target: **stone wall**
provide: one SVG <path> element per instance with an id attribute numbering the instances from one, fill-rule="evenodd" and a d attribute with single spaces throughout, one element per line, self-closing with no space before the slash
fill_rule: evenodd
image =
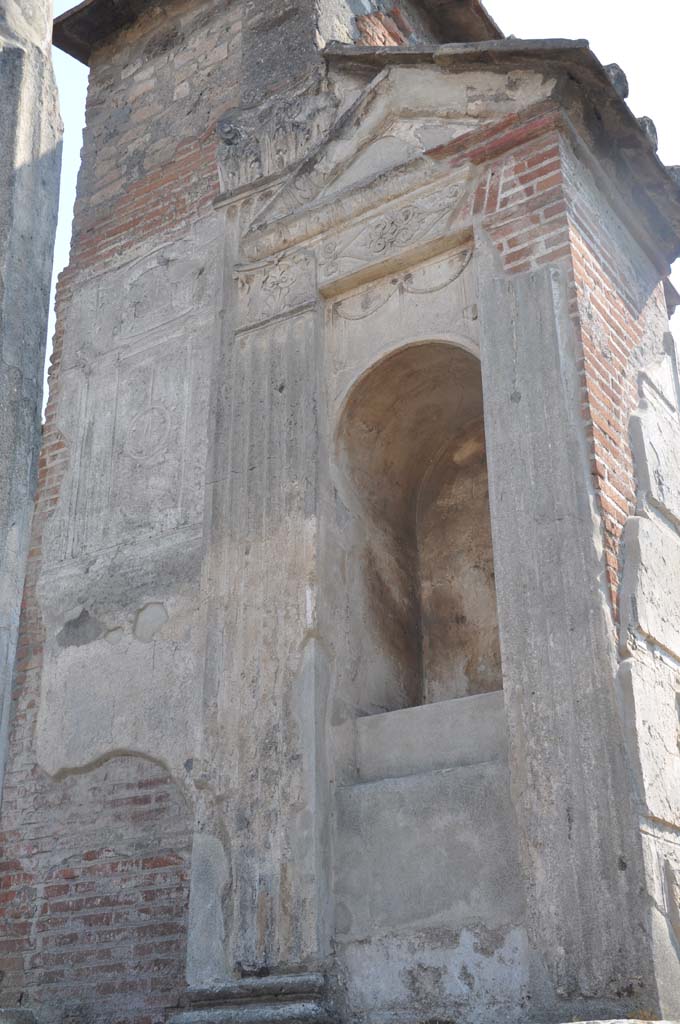
<path id="1" fill-rule="evenodd" d="M 220 187 L 217 168 L 218 127 L 283 87 L 319 74 L 317 23 L 305 4 L 296 16 L 285 2 L 272 4 L 171 0 L 95 50 L 92 59 L 70 263 L 57 284 L 57 319 L 23 604 L 2 815 L 3 891 L 8 923 L 0 985 L 0 1005 L 32 1005 L 43 1022 L 117 1020 L 138 1024 L 160 1021 L 186 983 L 188 870 L 197 789 L 206 767 L 198 758 L 202 695 L 203 615 L 200 592 L 210 401 L 210 372 L 220 310 L 221 218 L 211 207 Z M 354 13 L 341 12 L 350 36 L 358 34 Z M 201 977 L 212 968 L 203 961 L 193 966 Z"/>
<path id="2" fill-rule="evenodd" d="M 42 1024 L 80 1019 L 155 1024 L 178 1002 L 276 988 L 278 974 L 329 976 L 343 1014 L 358 1020 L 440 1019 L 450 1007 L 481 1024 L 494 1017 L 562 1019 L 638 1011 L 651 1016 L 673 1003 L 658 992 L 641 849 L 617 691 L 618 529 L 631 504 L 627 418 L 636 401 L 628 374 L 655 354 L 665 327 L 660 288 L 624 204 L 580 155 L 588 137 L 577 102 L 567 118 L 556 80 L 517 43 L 493 44 L 491 62 L 471 69 L 468 49 L 402 55 L 360 51 L 367 62 L 321 64 L 316 47 L 323 17 L 300 22 L 301 8 L 176 0 L 95 52 L 71 264 L 58 285 L 58 322 L 24 610 L 3 821 L 7 895 L 15 926 L 3 998 L 35 1008 Z M 417 545 L 419 501 L 432 497 L 423 481 L 438 457 L 480 460 L 485 448 L 489 474 L 475 461 L 472 516 L 491 514 L 493 565 L 488 540 L 462 567 L 483 574 L 478 631 L 490 635 L 488 666 L 480 676 L 423 688 Z M 463 634 L 454 630 L 437 665 L 448 672 Z M 360 31 L 351 4 L 327 20 Z M 379 5 L 377 23 L 390 32 L 403 16 Z M 632 255 L 612 274 L 609 255 L 620 247 Z M 404 706 L 472 691 L 427 707 Z"/>
<path id="3" fill-rule="evenodd" d="M 149 1023 L 164 1020 L 164 1009 L 175 1004 L 185 984 L 189 862 L 194 817 L 186 796 L 160 764 L 131 755 L 150 746 L 131 734 L 127 749 L 110 761 L 111 746 L 83 751 L 85 773 L 70 772 L 78 760 L 78 713 L 91 713 L 101 726 L 126 707 L 131 687 L 143 701 L 158 686 L 157 709 L 167 702 L 167 668 L 154 678 L 150 665 L 159 648 L 134 637 L 134 617 L 120 647 L 111 645 L 121 621 L 101 647 L 77 640 L 67 651 L 84 660 L 80 676 L 85 690 L 74 706 L 47 699 L 48 735 L 75 745 L 70 767 L 45 747 L 39 767 L 39 705 L 45 653 L 45 613 L 79 552 L 87 559 L 107 544 L 106 537 L 61 536 L 55 513 L 80 458 L 76 423 L 64 427 L 87 393 L 88 382 L 102 386 L 116 377 L 115 363 L 105 361 L 120 340 L 143 333 L 141 351 L 159 321 L 154 309 L 128 306 L 134 321 L 115 328 L 116 305 L 102 305 L 98 284 L 104 268 L 119 268 L 121 282 L 135 277 L 136 257 L 188 236 L 193 258 L 201 249 L 191 225 L 210 222 L 212 198 L 217 192 L 215 120 L 239 99 L 240 5 L 175 3 L 164 18 L 147 17 L 93 56 L 70 265 L 60 276 L 57 292 L 57 326 L 49 378 L 50 388 L 39 466 L 39 484 L 24 592 L 7 777 L 2 806 L 3 894 L 5 917 L 0 1005 L 31 1004 L 42 1021 Z M 155 587 L 139 548 L 139 516 L 119 502 L 118 540 L 128 539 L 141 588 Z M 177 466 L 152 478 L 144 498 L 168 518 Z M 201 504 L 195 524 L 192 575 L 200 575 Z M 119 657 L 130 644 L 136 644 L 143 662 L 126 666 Z M 205 464 L 185 472 L 200 496 Z M 144 401 L 131 375 L 120 380 L 134 402 Z M 110 398 L 101 394 L 84 414 L 96 418 Z M 94 300 L 94 321 L 84 323 L 83 296 Z M 90 603 L 79 583 L 66 602 Z M 202 265 L 189 261 L 189 285 Z M 52 572 L 39 597 L 39 582 L 51 566 Z M 167 343 L 159 357 L 172 361 Z M 174 278 L 175 295 L 182 293 L 182 282 Z M 42 557 L 47 532 L 49 562 Z M 133 699 L 128 720 L 138 717 Z M 203 390 L 194 373 L 197 399 Z M 53 714 L 64 716 L 56 729 Z M 140 597 L 138 611 L 149 604 Z"/>
<path id="4" fill-rule="evenodd" d="M 49 47 L 51 3 L 41 0 L 23 3 L 7 0 L 0 11 L 0 92 L 2 108 L 0 135 L 0 395 L 0 633 L 0 791 L 2 784 L 23 587 L 36 482 L 51 267 L 58 203 L 58 187 L 61 157 L 61 122 Z"/>

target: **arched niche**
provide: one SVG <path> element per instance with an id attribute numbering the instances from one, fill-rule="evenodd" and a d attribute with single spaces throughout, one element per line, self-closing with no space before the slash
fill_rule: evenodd
<path id="1" fill-rule="evenodd" d="M 343 497 L 350 511 L 355 585 L 353 613 L 358 648 L 365 652 L 359 672 L 366 698 L 353 697 L 359 713 L 370 713 L 493 691 L 502 687 L 483 421 L 482 383 L 479 360 L 467 350 L 445 341 L 426 341 L 399 348 L 370 368 L 352 387 L 343 406 L 336 435 L 336 453 Z"/>

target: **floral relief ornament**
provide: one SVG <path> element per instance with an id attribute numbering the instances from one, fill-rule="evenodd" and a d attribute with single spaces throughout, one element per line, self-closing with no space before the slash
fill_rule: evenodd
<path id="1" fill-rule="evenodd" d="M 320 251 L 320 268 L 325 279 L 338 275 L 345 261 L 355 265 L 377 258 L 381 259 L 425 237 L 433 230 L 445 233 L 455 218 L 464 192 L 464 187 L 459 181 L 444 189 L 418 198 L 401 208 L 382 215 L 354 229 L 350 236 L 346 235 L 339 240 L 331 239 L 324 242 Z"/>
<path id="2" fill-rule="evenodd" d="M 382 218 L 370 226 L 369 233 L 368 247 L 371 252 L 377 255 L 387 252 L 394 248 L 400 248 L 412 241 L 421 226 L 423 218 L 415 207 L 408 206 L 401 209 L 394 214 Z"/>
<path id="3" fill-rule="evenodd" d="M 289 262 L 277 262 L 267 273 L 263 279 L 262 286 L 265 292 L 267 292 L 276 303 L 282 302 L 288 294 L 297 281 L 297 274 L 293 265 Z"/>
<path id="4" fill-rule="evenodd" d="M 324 242 L 321 248 L 320 259 L 321 265 L 326 273 L 331 276 L 335 274 L 339 271 L 339 261 L 341 254 L 337 241 L 329 240 Z"/>

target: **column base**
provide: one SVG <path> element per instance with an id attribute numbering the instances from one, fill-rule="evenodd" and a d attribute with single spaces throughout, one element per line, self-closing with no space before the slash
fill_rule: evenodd
<path id="1" fill-rule="evenodd" d="M 326 985 L 324 976 L 316 973 L 297 974 L 245 979 L 212 989 L 189 990 L 184 998 L 185 1007 L 168 1018 L 168 1024 L 331 1024 L 331 1016 L 326 1005 Z"/>

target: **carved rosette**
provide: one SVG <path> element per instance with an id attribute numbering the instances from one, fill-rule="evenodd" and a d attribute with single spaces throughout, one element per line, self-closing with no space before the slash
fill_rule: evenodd
<path id="1" fill-rule="evenodd" d="M 285 258 L 275 259 L 256 265 L 237 269 L 239 304 L 239 327 L 244 328 L 314 303 L 316 295 L 316 278 L 313 258 L 308 253 L 297 253 Z"/>

